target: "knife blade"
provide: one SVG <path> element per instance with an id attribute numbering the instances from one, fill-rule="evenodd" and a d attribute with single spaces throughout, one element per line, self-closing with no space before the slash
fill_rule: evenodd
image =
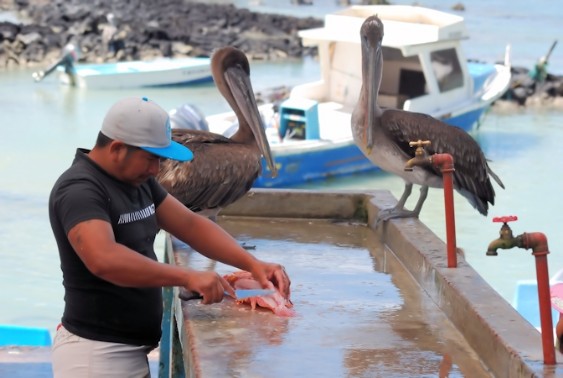
<path id="1" fill-rule="evenodd" d="M 235 291 L 236 299 L 246 299 L 251 297 L 260 296 L 264 296 L 269 295 L 275 293 L 275 290 L 267 289 L 236 289 Z M 201 299 L 203 298 L 201 294 L 196 292 L 193 292 L 180 288 L 179 295 L 179 299 L 186 301 L 194 299 Z M 225 290 L 225 296 L 230 296 Z"/>

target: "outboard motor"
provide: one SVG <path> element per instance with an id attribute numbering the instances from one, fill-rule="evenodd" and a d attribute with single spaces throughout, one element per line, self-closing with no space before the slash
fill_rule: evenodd
<path id="1" fill-rule="evenodd" d="M 193 104 L 186 103 L 175 109 L 169 111 L 171 126 L 174 129 L 189 129 L 194 130 L 211 131 L 203 113 Z M 229 139 L 238 129 L 239 125 L 238 120 L 236 120 L 220 133 Z M 275 136 L 270 142 L 278 140 L 277 128 L 271 127 L 264 121 L 264 117 L 262 115 L 264 126 L 267 132 L 270 130 L 274 131 Z M 275 106 L 274 109 L 278 109 Z"/>
<path id="2" fill-rule="evenodd" d="M 224 136 L 228 138 L 232 137 L 238 129 L 239 125 L 238 121 L 236 121 L 232 123 L 232 125 L 227 128 L 222 134 Z"/>
<path id="3" fill-rule="evenodd" d="M 260 114 L 262 121 L 263 127 L 265 128 L 266 134 L 270 143 L 279 143 L 280 139 L 278 131 L 277 118 L 277 113 L 279 113 L 279 103 L 272 103 L 272 116 L 265 116 L 261 111 Z M 238 129 L 239 125 L 238 120 L 236 120 L 227 128 L 226 128 L 222 135 L 229 138 L 233 136 Z"/>
<path id="4" fill-rule="evenodd" d="M 196 106 L 192 104 L 186 103 L 177 108 L 170 111 L 170 119 L 172 128 L 180 128 L 198 130 L 209 131 L 209 127 L 204 115 Z"/>

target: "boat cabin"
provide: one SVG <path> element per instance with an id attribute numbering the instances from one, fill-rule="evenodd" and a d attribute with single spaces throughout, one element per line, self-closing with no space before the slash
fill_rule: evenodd
<path id="1" fill-rule="evenodd" d="M 317 46 L 319 55 L 322 76 L 320 81 L 295 87 L 291 96 L 313 99 L 320 102 L 335 102 L 341 104 L 349 113 L 357 102 L 362 82 L 361 69 L 360 28 L 366 17 L 377 14 L 384 23 L 383 55 L 384 59 L 383 74 L 379 97 L 379 106 L 399 108 L 411 111 L 423 111 L 439 117 L 452 112 L 454 106 L 458 106 L 460 101 L 470 96 L 473 90 L 473 81 L 467 67 L 466 59 L 461 50 L 460 41 L 468 36 L 462 17 L 416 6 L 387 6 L 353 6 L 325 17 L 325 26 L 321 28 L 304 30 L 299 33 L 304 45 Z"/>

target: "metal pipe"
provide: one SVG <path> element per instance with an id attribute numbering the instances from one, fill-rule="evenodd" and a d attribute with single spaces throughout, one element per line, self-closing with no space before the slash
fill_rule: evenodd
<path id="1" fill-rule="evenodd" d="M 435 154 L 428 157 L 424 148 L 425 146 L 430 145 L 431 141 L 425 141 L 420 140 L 408 142 L 411 147 L 417 147 L 415 151 L 415 156 L 406 162 L 404 169 L 406 171 L 412 171 L 414 166 L 422 166 L 430 164 L 435 166 L 441 169 L 443 181 L 445 208 L 446 232 L 447 258 L 447 268 L 453 268 L 457 267 L 455 219 L 454 203 L 453 198 L 454 194 L 453 183 L 454 161 L 452 155 L 447 153 Z"/>
<path id="2" fill-rule="evenodd" d="M 553 333 L 553 322 L 551 308 L 551 301 L 547 255 L 549 253 L 547 239 L 543 233 L 538 232 L 528 233 L 524 233 L 515 237 L 512 236 L 512 231 L 508 225 L 508 222 L 518 220 L 514 215 L 507 217 L 498 217 L 493 219 L 493 222 L 503 222 L 499 238 L 491 242 L 488 247 L 487 254 L 492 256 L 497 255 L 497 249 L 509 249 L 515 247 L 527 249 L 532 249 L 532 255 L 535 256 L 537 282 L 540 318 L 544 364 L 554 365 L 556 363 L 555 354 L 555 349 Z"/>
<path id="3" fill-rule="evenodd" d="M 547 255 L 549 253 L 547 239 L 543 233 L 538 232 L 524 233 L 521 235 L 524 249 L 532 249 L 532 255 L 535 256 L 538 293 L 542 339 L 544 362 L 546 364 L 556 364 L 553 331 L 553 323 L 551 307 L 551 301 Z"/>
<path id="4" fill-rule="evenodd" d="M 445 207 L 446 230 L 447 252 L 447 263 L 448 268 L 457 267 L 456 242 L 455 219 L 454 202 L 453 198 L 454 194 L 453 183 L 454 161 L 452 155 L 446 153 L 430 155 L 430 160 L 432 164 L 440 168 L 443 176 L 444 195 Z"/>

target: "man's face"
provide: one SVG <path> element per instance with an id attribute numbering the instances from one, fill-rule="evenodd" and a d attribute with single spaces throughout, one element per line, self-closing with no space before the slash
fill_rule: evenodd
<path id="1" fill-rule="evenodd" d="M 157 175 L 159 171 L 161 158 L 137 147 L 123 145 L 123 150 L 119 152 L 118 157 L 116 160 L 119 179 L 133 185 L 138 186 L 147 181 L 149 178 Z"/>

